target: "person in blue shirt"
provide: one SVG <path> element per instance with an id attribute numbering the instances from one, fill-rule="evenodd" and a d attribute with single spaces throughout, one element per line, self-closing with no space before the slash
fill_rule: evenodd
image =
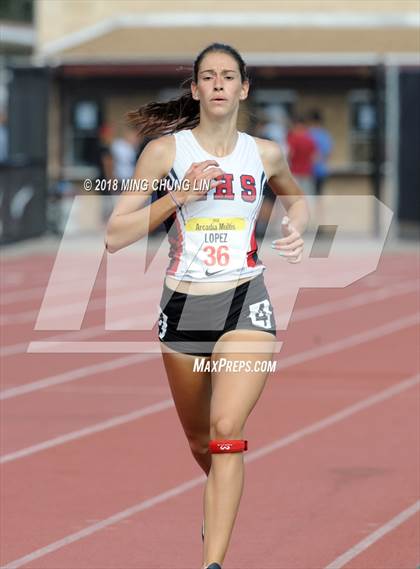
<path id="1" fill-rule="evenodd" d="M 322 195 L 324 183 L 329 173 L 328 162 L 333 146 L 333 141 L 332 137 L 324 125 L 322 114 L 317 110 L 312 110 L 308 115 L 308 123 L 311 136 L 316 145 L 317 151 L 313 166 L 313 173 L 316 195 Z"/>

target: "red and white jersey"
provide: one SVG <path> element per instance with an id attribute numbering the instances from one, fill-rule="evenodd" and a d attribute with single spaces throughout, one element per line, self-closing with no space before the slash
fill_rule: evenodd
<path id="1" fill-rule="evenodd" d="M 190 129 L 180 131 L 174 134 L 176 142 L 176 154 L 173 166 L 168 176 L 173 184 L 180 184 L 191 164 L 208 160 L 216 160 L 225 174 L 224 183 L 209 191 L 203 199 L 187 203 L 172 215 L 173 223 L 169 232 L 170 258 L 167 274 L 176 279 L 190 281 L 225 281 L 254 276 L 262 272 L 266 267 L 258 260 L 255 233 L 256 220 L 263 200 L 263 188 L 266 177 L 257 145 L 253 137 L 243 132 L 239 132 L 235 148 L 231 154 L 223 157 L 217 157 L 210 154 L 201 147 Z"/>

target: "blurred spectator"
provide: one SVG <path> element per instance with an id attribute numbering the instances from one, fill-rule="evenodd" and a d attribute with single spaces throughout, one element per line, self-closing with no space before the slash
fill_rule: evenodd
<path id="1" fill-rule="evenodd" d="M 316 194 L 321 196 L 324 183 L 329 173 L 327 162 L 332 150 L 333 144 L 332 136 L 324 126 L 322 115 L 318 110 L 312 110 L 308 115 L 309 131 L 315 143 L 317 151 L 316 157 L 313 166 L 313 174 Z"/>
<path id="2" fill-rule="evenodd" d="M 292 173 L 297 182 L 306 195 L 310 195 L 314 193 L 313 180 L 312 174 L 317 148 L 309 130 L 306 125 L 303 117 L 299 115 L 295 115 L 292 121 L 292 125 L 287 137 L 289 165 Z"/>
<path id="3" fill-rule="evenodd" d="M 5 113 L 0 110 L 0 163 L 6 161 L 8 157 L 8 136 L 7 121 Z"/>
<path id="4" fill-rule="evenodd" d="M 98 167 L 98 178 L 109 180 L 113 178 L 113 158 L 111 152 L 111 147 L 113 136 L 112 128 L 108 124 L 104 124 L 99 128 L 98 149 L 97 165 Z"/>
<path id="5" fill-rule="evenodd" d="M 263 187 L 263 199 L 257 221 L 256 228 L 256 236 L 258 240 L 265 236 L 268 224 L 270 220 L 275 201 L 275 196 L 268 183 L 266 181 Z M 275 124 L 270 122 L 264 112 L 260 117 L 256 124 L 255 123 L 253 134 L 257 137 L 272 140 L 274 140 L 279 143 L 279 137 L 282 141 L 283 150 L 286 134 L 279 136 L 281 132 L 277 129 Z"/>
<path id="6" fill-rule="evenodd" d="M 119 180 L 130 179 L 133 175 L 135 167 L 139 143 L 139 139 L 135 129 L 128 126 L 125 126 L 121 137 L 114 140 L 111 145 L 111 153 L 113 161 L 113 177 Z"/>
<path id="7" fill-rule="evenodd" d="M 77 191 L 73 184 L 66 180 L 57 180 L 48 187 L 46 214 L 47 230 L 57 235 L 62 235 L 66 227 L 69 233 L 75 232 L 75 218 L 70 218 L 70 211 Z"/>
<path id="8" fill-rule="evenodd" d="M 287 131 L 288 117 L 283 105 L 269 105 L 263 109 L 263 113 L 255 128 L 255 135 L 264 138 L 277 142 L 285 153 L 287 152 Z"/>
<path id="9" fill-rule="evenodd" d="M 103 169 L 104 177 L 112 182 L 116 179 L 119 181 L 117 192 L 113 183 L 110 185 L 111 191 L 104 193 L 109 195 L 104 195 L 102 210 L 102 218 L 105 223 L 111 214 L 115 205 L 121 186 L 121 181 L 131 179 L 133 176 L 138 155 L 139 139 L 138 135 L 135 129 L 129 126 L 124 126 L 122 136 L 111 142 L 109 129 L 103 132 L 102 149 L 100 153 L 100 159 Z M 108 155 L 107 146 L 109 149 L 110 155 Z"/>
<path id="10" fill-rule="evenodd" d="M 113 132 L 112 127 L 105 123 L 100 126 L 99 131 L 97 153 L 97 158 L 98 178 L 102 180 L 109 180 L 111 183 L 114 176 L 114 163 L 111 151 L 111 147 L 113 136 Z M 107 222 L 112 211 L 114 200 L 110 197 L 112 193 L 110 188 L 107 184 L 101 192 L 102 198 L 102 218 L 103 222 Z"/>

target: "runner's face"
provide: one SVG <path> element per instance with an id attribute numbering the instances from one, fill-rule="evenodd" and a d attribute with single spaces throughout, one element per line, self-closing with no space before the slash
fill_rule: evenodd
<path id="1" fill-rule="evenodd" d="M 192 84 L 192 89 L 193 97 L 199 100 L 201 105 L 205 107 L 209 113 L 213 114 L 222 115 L 229 114 L 238 107 L 240 100 L 244 100 L 247 96 L 249 85 L 247 81 L 242 83 L 239 68 L 235 59 L 227 54 L 219 52 L 214 52 L 206 55 L 201 62 L 198 73 L 197 82 Z"/>

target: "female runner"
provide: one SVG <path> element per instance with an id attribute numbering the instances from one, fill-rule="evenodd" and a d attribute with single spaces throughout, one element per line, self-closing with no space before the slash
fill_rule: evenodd
<path id="1" fill-rule="evenodd" d="M 240 101 L 247 98 L 249 87 L 245 63 L 239 53 L 229 45 L 214 43 L 203 50 L 195 59 L 190 90 L 175 101 L 148 104 L 128 115 L 141 134 L 159 136 L 147 144 L 137 163 L 135 177 L 147 182 L 147 190 L 140 193 L 123 193 L 109 220 L 106 237 L 107 249 L 112 253 L 142 238 L 165 221 L 173 220 L 170 256 L 160 307 L 159 330 L 163 359 L 177 412 L 193 455 L 207 476 L 204 496 L 203 569 L 220 569 L 226 554 L 243 490 L 244 474 L 243 452 L 247 449 L 244 432 L 245 423 L 263 390 L 268 373 L 258 370 L 272 359 L 275 343 L 275 319 L 262 274 L 265 268 L 258 259 L 254 231 L 265 181 L 282 199 L 289 221 L 285 236 L 273 242 L 273 247 L 290 262 L 300 262 L 303 249 L 302 235 L 308 224 L 308 211 L 304 196 L 292 176 L 279 146 L 274 142 L 253 137 L 236 129 Z M 172 189 L 150 204 L 154 180 L 171 180 Z M 193 368 L 197 356 L 211 362 L 213 367 Z M 243 360 L 247 360 L 247 372 L 237 372 Z M 231 366 L 216 367 L 223 357 Z"/>

